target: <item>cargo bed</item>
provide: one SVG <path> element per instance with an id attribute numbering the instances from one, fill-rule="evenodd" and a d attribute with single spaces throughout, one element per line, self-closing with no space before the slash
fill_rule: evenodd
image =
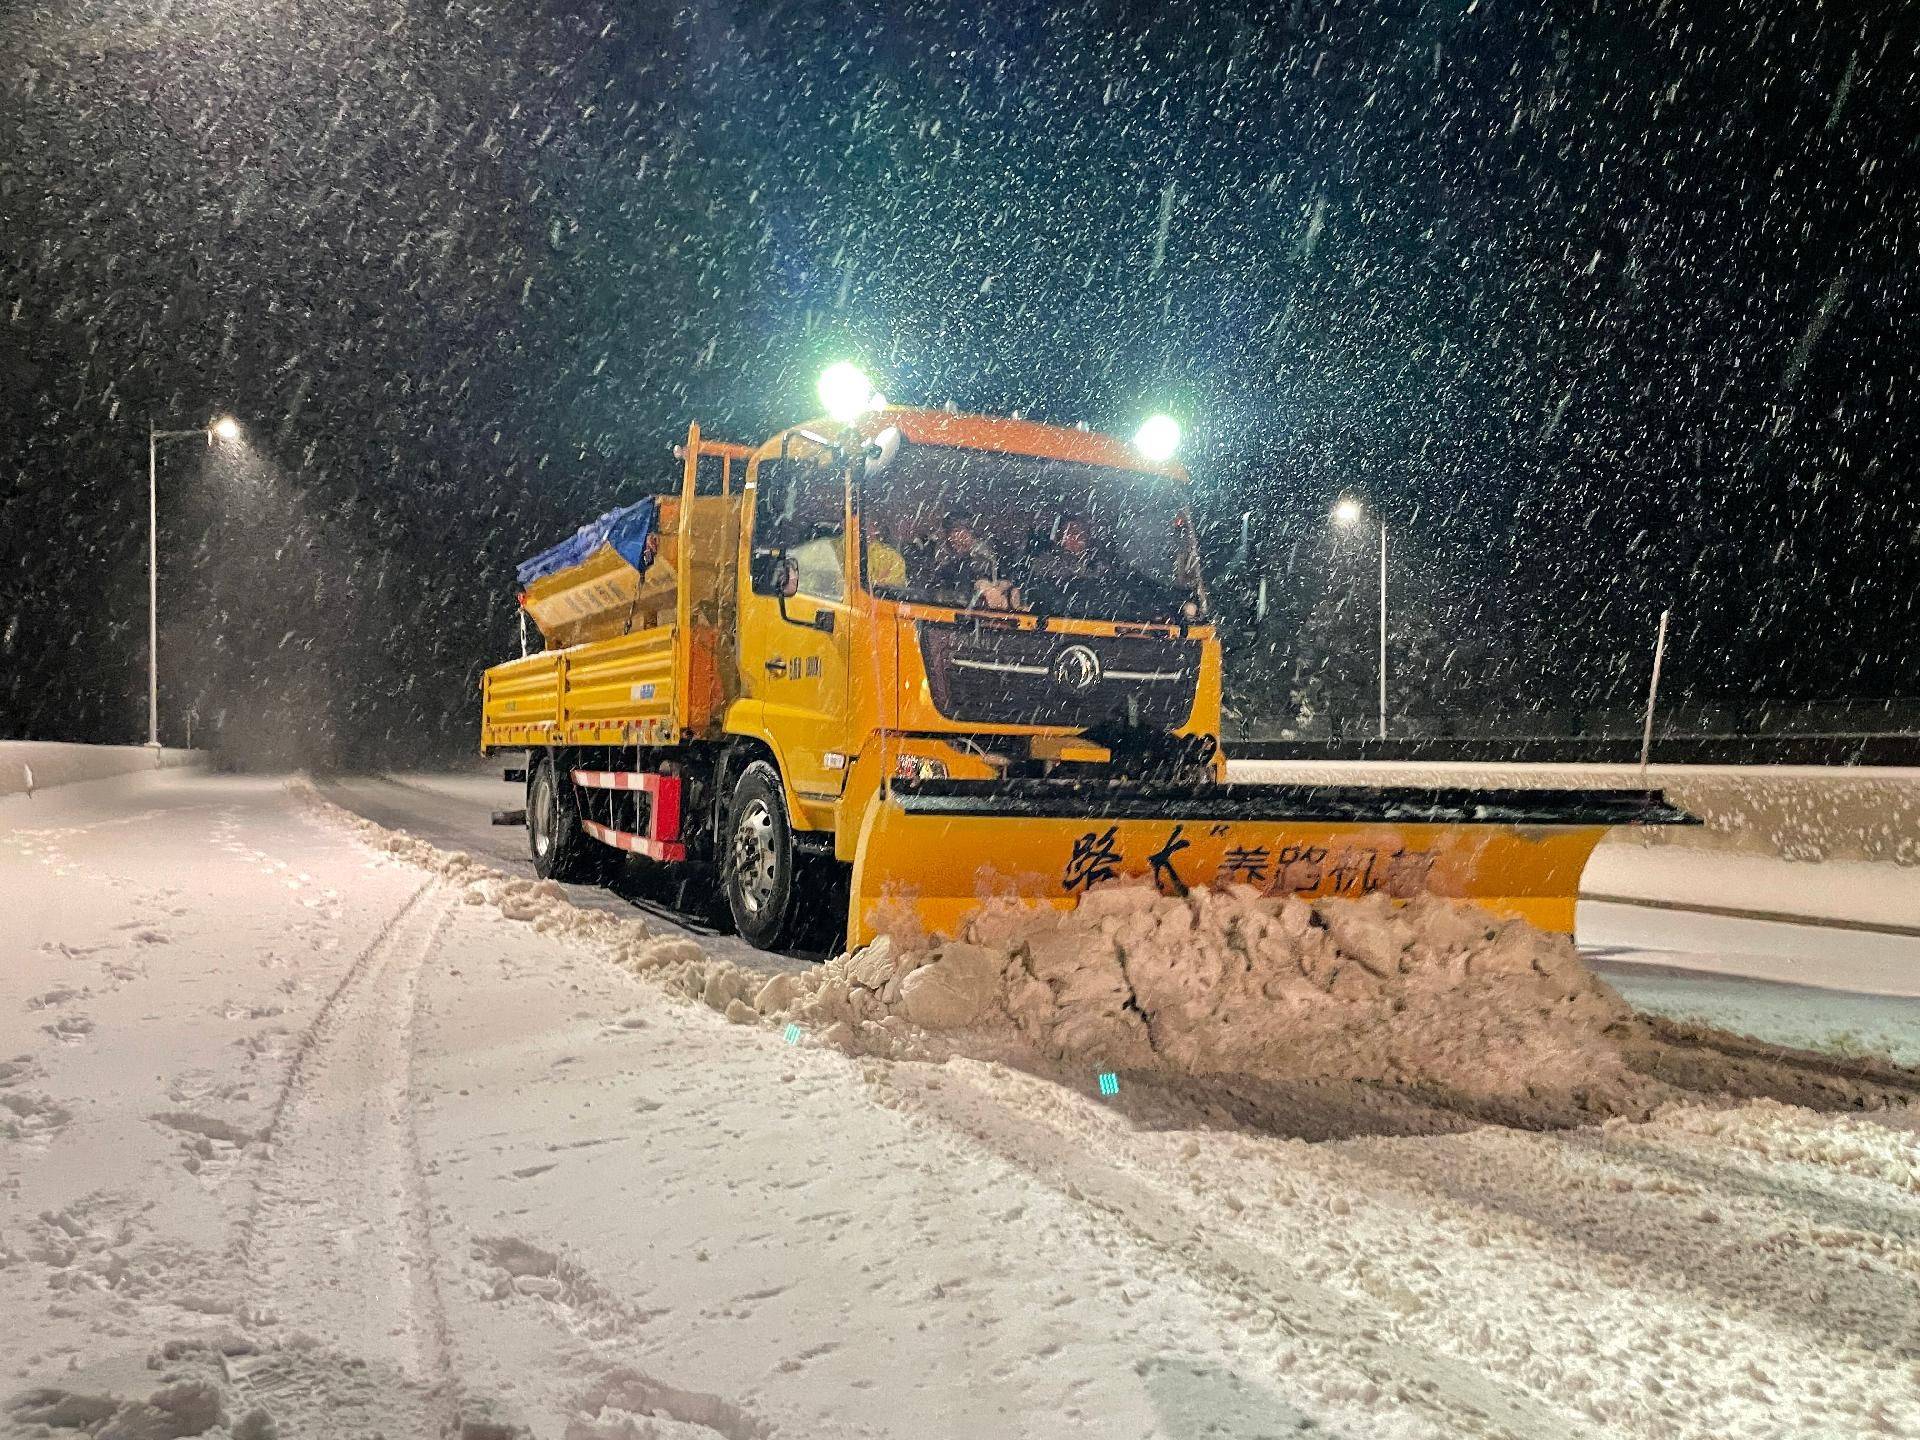
<path id="1" fill-rule="evenodd" d="M 608 515 L 522 568 L 521 608 L 551 648 L 491 667 L 483 674 L 481 747 L 668 745 L 719 734 L 726 700 L 720 637 L 731 633 L 745 448 L 700 441 L 697 428 L 690 434 L 681 494 L 648 499 Z"/>

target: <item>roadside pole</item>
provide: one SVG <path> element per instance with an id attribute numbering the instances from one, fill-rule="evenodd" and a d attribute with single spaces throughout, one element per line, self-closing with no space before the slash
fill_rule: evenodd
<path id="1" fill-rule="evenodd" d="M 157 447 L 159 435 L 151 419 L 149 429 L 149 565 L 148 724 L 147 746 L 155 752 L 157 765 L 159 755 L 157 677 Z"/>
<path id="2" fill-rule="evenodd" d="M 1670 611 L 1663 608 L 1659 620 L 1643 730 L 1643 740 L 1640 758 L 1640 769 L 1644 780 L 1649 764 L 1657 699 L 1669 623 Z"/>
<path id="3" fill-rule="evenodd" d="M 1380 553 L 1379 558 L 1379 642 L 1378 667 L 1378 738 L 1384 742 L 1388 737 L 1387 700 L 1387 636 L 1388 614 L 1387 559 L 1387 526 L 1383 516 L 1379 528 Z"/>
<path id="4" fill-rule="evenodd" d="M 164 440 L 203 437 L 210 448 L 219 443 L 238 443 L 244 438 L 241 428 L 231 416 L 215 416 L 201 428 L 168 430 L 159 429 L 150 417 L 149 424 L 149 549 L 148 562 L 149 597 L 148 632 L 148 748 L 154 752 L 156 767 L 160 762 L 161 750 L 158 729 L 157 582 L 157 455 L 159 443 Z"/>

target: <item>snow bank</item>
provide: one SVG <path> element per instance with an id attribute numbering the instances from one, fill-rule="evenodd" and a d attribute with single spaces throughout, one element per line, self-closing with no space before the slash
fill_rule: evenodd
<path id="1" fill-rule="evenodd" d="M 1861 1179 L 1883 1183 L 1914 1195 L 1920 1195 L 1920 1147 L 1912 1136 L 1879 1121 L 1822 1114 L 1764 1099 L 1725 1110 L 1680 1104 L 1663 1107 L 1654 1117 L 1659 1127 L 1670 1132 L 1709 1137 L 1768 1162 L 1790 1161 L 1813 1165 Z"/>
<path id="2" fill-rule="evenodd" d="M 23 795 L 53 787 L 141 771 L 200 763 L 200 752 L 171 749 L 162 750 L 157 765 L 153 751 L 144 746 L 102 746 L 48 742 L 0 741 L 0 796 Z"/>
<path id="3" fill-rule="evenodd" d="M 1581 894 L 1596 899 L 1623 897 L 1641 902 L 1750 911 L 1757 914 L 1786 914 L 1811 920 L 1904 929 L 1920 934 L 1920 868 L 1882 862 L 1826 860 L 1811 872 L 1807 863 L 1768 855 L 1717 852 L 1676 846 L 1609 843 L 1595 850 L 1581 879 Z"/>
<path id="4" fill-rule="evenodd" d="M 225 1424 L 227 1416 L 222 1389 L 210 1368 L 197 1374 L 171 1376 L 144 1401 L 54 1387 L 34 1387 L 7 1401 L 7 1412 L 21 1428 L 19 1433 L 49 1435 L 64 1431 L 141 1440 L 202 1436 Z M 276 1434 L 262 1412 L 250 1412 L 235 1430 L 218 1433 L 255 1440 Z"/>

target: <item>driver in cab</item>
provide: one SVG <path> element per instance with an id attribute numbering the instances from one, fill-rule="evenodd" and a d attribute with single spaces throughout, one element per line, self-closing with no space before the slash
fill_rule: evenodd
<path id="1" fill-rule="evenodd" d="M 941 539 L 932 554 L 924 587 L 938 600 L 965 608 L 980 606 L 991 609 L 1008 609 L 1017 603 L 1012 586 L 999 578 L 997 560 L 992 548 L 980 540 L 971 516 L 951 511 L 943 518 Z"/>
<path id="2" fill-rule="evenodd" d="M 1030 561 L 1027 588 L 1035 603 L 1047 608 L 1059 608 L 1080 592 L 1091 588 L 1108 577 L 1108 567 L 1094 551 L 1090 526 L 1084 516 L 1068 513 L 1056 517 L 1047 544 Z"/>

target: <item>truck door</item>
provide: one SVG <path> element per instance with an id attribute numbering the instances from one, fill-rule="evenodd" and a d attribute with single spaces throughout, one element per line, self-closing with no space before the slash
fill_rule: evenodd
<path id="1" fill-rule="evenodd" d="M 801 456 L 758 460 L 750 472 L 753 500 L 749 545 L 749 584 L 741 600 L 740 657 L 743 692 L 763 702 L 764 723 L 787 769 L 789 781 L 805 806 L 824 806 L 838 800 L 846 774 L 850 571 L 847 545 L 849 510 L 845 468 L 828 457 Z M 814 815 L 815 826 L 829 822 L 826 815 Z"/>

